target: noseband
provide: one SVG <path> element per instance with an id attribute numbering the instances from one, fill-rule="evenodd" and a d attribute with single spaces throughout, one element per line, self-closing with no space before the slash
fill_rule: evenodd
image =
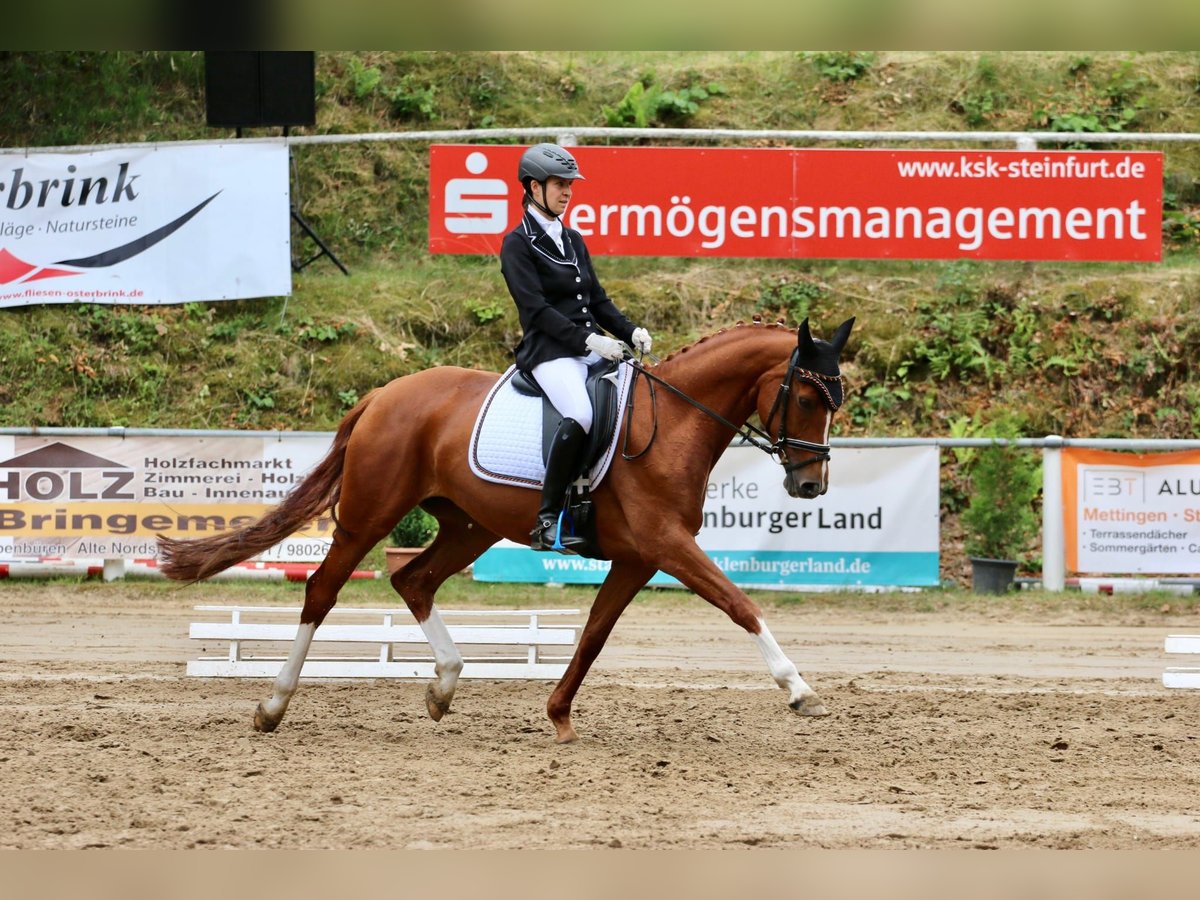
<path id="1" fill-rule="evenodd" d="M 631 386 L 626 414 L 625 443 L 622 454 L 625 459 L 630 460 L 640 457 L 650 449 L 657 431 L 657 410 L 654 385 L 659 384 L 733 431 L 746 442 L 777 458 L 787 474 L 816 462 L 824 462 L 830 459 L 830 445 L 811 442 L 789 437 L 787 433 L 787 414 L 792 384 L 798 379 L 817 387 L 824 402 L 831 412 L 836 412 L 840 404 L 834 397 L 828 385 L 841 382 L 842 375 L 827 375 L 799 367 L 799 348 L 792 351 L 787 372 L 781 384 L 763 430 L 747 422 L 740 428 L 719 414 L 646 369 L 639 360 L 628 356 L 625 361 L 635 369 L 634 379 L 640 374 L 647 377 L 654 414 L 654 430 L 650 439 L 642 450 L 632 455 L 628 455 L 629 421 L 632 415 L 635 392 Z M 812 457 L 801 462 L 790 462 L 785 454 L 788 449 L 808 451 Z M 772 440 L 769 430 L 779 408 L 783 410 L 780 420 L 778 437 Z"/>

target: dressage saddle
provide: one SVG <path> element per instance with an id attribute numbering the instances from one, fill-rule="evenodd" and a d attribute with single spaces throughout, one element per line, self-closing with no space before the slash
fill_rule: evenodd
<path id="1" fill-rule="evenodd" d="M 585 384 L 593 408 L 593 422 L 581 458 L 581 471 L 589 471 L 606 451 L 619 421 L 617 374 L 618 362 L 603 359 L 589 366 Z M 562 418 L 533 378 L 531 374 L 517 370 L 510 380 L 513 387 L 518 393 L 531 396 L 541 396 L 543 400 L 542 431 L 542 460 L 547 461 L 549 454 L 549 448 Z"/>

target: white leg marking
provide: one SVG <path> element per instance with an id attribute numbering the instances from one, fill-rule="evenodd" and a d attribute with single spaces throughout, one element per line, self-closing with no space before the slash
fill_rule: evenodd
<path id="1" fill-rule="evenodd" d="M 783 652 L 768 628 L 764 620 L 759 618 L 760 631 L 754 638 L 773 678 L 779 686 L 789 692 L 789 705 L 795 706 L 808 697 L 816 698 L 816 694 L 800 675 L 796 667 Z"/>
<path id="2" fill-rule="evenodd" d="M 448 704 L 454 692 L 463 664 L 463 659 L 438 610 L 437 605 L 433 604 L 428 618 L 420 625 L 433 651 L 438 681 L 434 689 L 441 700 Z"/>
<path id="3" fill-rule="evenodd" d="M 314 623 L 300 625 L 286 661 L 275 679 L 273 696 L 261 704 L 262 709 L 266 716 L 276 722 L 281 719 L 298 685 L 301 670 L 316 629 Z"/>

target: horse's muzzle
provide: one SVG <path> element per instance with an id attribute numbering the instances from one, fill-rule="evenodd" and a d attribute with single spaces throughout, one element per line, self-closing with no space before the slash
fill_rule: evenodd
<path id="1" fill-rule="evenodd" d="M 784 485 L 788 495 L 795 499 L 813 499 L 825 493 L 827 489 L 825 480 L 803 477 L 798 470 L 788 474 L 785 479 Z"/>

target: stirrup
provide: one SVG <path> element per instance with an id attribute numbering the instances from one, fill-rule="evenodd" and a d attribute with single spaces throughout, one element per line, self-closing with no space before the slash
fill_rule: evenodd
<path id="1" fill-rule="evenodd" d="M 556 533 L 554 542 L 549 549 L 562 553 L 568 553 L 572 552 L 569 548 L 570 545 L 578 545 L 583 541 L 573 535 L 567 535 L 567 543 L 564 545 L 563 536 L 563 522 L 566 515 L 566 508 L 560 511 L 556 524 Z"/>
<path id="2" fill-rule="evenodd" d="M 531 534 L 531 549 L 538 551 L 545 551 L 552 550 L 560 553 L 571 554 L 575 552 L 573 548 L 585 543 L 584 538 L 571 534 L 563 534 L 563 520 L 566 513 L 565 508 L 559 514 L 556 520 L 547 520 L 539 518 L 538 522 Z"/>

